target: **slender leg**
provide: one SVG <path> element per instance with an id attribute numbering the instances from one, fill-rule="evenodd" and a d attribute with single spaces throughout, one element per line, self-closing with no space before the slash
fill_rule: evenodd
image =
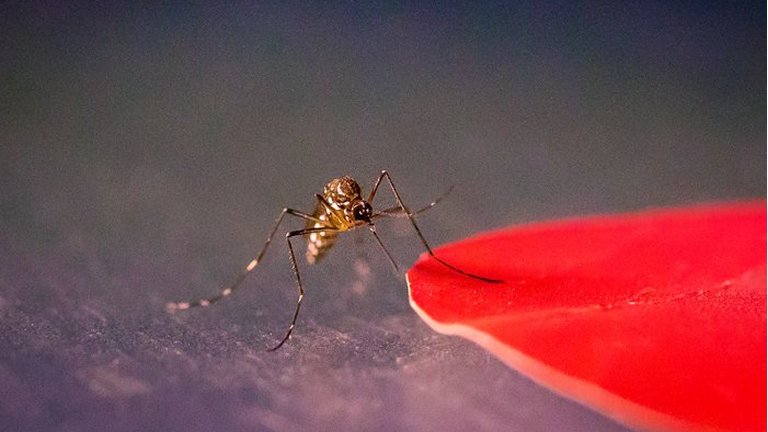
<path id="1" fill-rule="evenodd" d="M 268 248 L 278 228 L 286 215 L 295 216 L 306 220 L 323 223 L 322 221 L 310 215 L 294 209 L 284 208 L 279 215 L 264 245 L 258 254 L 237 277 L 233 283 L 226 287 L 220 290 L 218 294 L 208 298 L 189 302 L 181 302 L 169 303 L 165 306 L 169 312 L 174 312 L 177 310 L 186 310 L 195 307 L 206 307 L 220 300 L 233 294 L 242 284 L 246 278 L 262 259 Z"/>
<path id="2" fill-rule="evenodd" d="M 299 295 L 291 323 L 285 335 L 277 345 L 267 350 L 270 351 L 274 351 L 278 349 L 289 339 L 294 328 L 299 314 L 304 295 L 304 291 L 293 247 L 290 239 L 295 236 L 300 236 L 314 233 L 332 231 L 336 231 L 334 228 L 320 227 L 318 228 L 310 228 L 288 232 L 286 235 L 286 239 L 288 244 L 289 254 L 293 271 L 296 278 L 297 286 Z"/>
<path id="3" fill-rule="evenodd" d="M 384 245 L 377 233 L 374 225 L 372 222 L 369 226 L 369 229 L 375 238 L 377 242 L 388 258 L 394 268 L 395 272 L 398 273 L 400 272 L 399 267 L 395 261 L 390 253 Z"/>
<path id="4" fill-rule="evenodd" d="M 443 265 L 457 272 L 466 276 L 487 282 L 494 283 L 499 283 L 504 282 L 501 280 L 483 277 L 464 271 L 450 264 L 436 256 L 429 245 L 416 223 L 413 215 L 404 204 L 389 174 L 386 170 L 383 170 L 379 176 L 369 196 L 368 202 L 371 203 L 375 197 L 375 195 L 382 180 L 386 177 L 397 203 L 408 217 L 413 227 L 429 255 Z"/>

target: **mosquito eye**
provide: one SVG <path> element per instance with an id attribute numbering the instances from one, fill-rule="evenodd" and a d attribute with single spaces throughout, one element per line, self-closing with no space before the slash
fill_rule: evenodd
<path id="1" fill-rule="evenodd" d="M 366 204 L 362 204 L 354 207 L 353 212 L 353 217 L 357 220 L 366 220 L 370 218 L 371 211 L 371 207 Z"/>

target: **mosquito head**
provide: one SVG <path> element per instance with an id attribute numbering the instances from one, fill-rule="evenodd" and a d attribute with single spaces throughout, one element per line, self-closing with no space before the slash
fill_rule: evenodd
<path id="1" fill-rule="evenodd" d="M 361 200 L 353 204 L 352 210 L 352 214 L 355 220 L 355 221 L 366 222 L 370 222 L 373 212 L 371 205 L 365 201 Z"/>

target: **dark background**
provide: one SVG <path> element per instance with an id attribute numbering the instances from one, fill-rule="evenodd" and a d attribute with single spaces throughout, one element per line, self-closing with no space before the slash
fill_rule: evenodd
<path id="1" fill-rule="evenodd" d="M 532 383 L 467 341 L 435 334 L 409 309 L 404 278 L 393 273 L 369 236 L 346 235 L 319 267 L 302 267 L 308 293 L 294 338 L 278 353 L 262 352 L 279 338 L 289 322 L 296 294 L 282 240 L 237 295 L 213 308 L 170 316 L 163 303 L 213 294 L 251 259 L 283 206 L 312 210 L 314 194 L 332 177 L 351 173 L 368 189 L 381 168 L 390 170 L 406 201 L 416 208 L 457 185 L 448 199 L 419 219 L 426 235 L 436 245 L 488 229 L 540 219 L 719 200 L 766 196 L 765 7 L 763 3 L 612 2 L 570 3 L 447 2 L 435 6 L 390 1 L 365 4 L 338 2 L 194 4 L 1 2 L 0 15 L 0 430 L 102 431 L 193 430 L 623 430 L 620 425 Z M 378 228 L 405 269 L 423 252 L 407 225 L 395 220 Z"/>

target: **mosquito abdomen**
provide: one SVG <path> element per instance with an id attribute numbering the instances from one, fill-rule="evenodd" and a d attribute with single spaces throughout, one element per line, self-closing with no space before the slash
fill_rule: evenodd
<path id="1" fill-rule="evenodd" d="M 337 233 L 332 231 L 319 231 L 321 232 L 312 233 L 307 236 L 307 246 L 306 259 L 309 264 L 313 264 L 319 261 L 329 250 L 336 242 Z M 306 225 L 307 228 L 322 228 L 328 226 L 331 221 L 328 213 L 322 205 L 318 204 L 313 215 L 323 223 L 310 221 Z"/>
<path id="2" fill-rule="evenodd" d="M 306 257 L 309 264 L 314 264 L 320 260 L 336 242 L 337 233 L 333 232 L 323 231 L 324 232 L 313 233 L 309 235 Z"/>

